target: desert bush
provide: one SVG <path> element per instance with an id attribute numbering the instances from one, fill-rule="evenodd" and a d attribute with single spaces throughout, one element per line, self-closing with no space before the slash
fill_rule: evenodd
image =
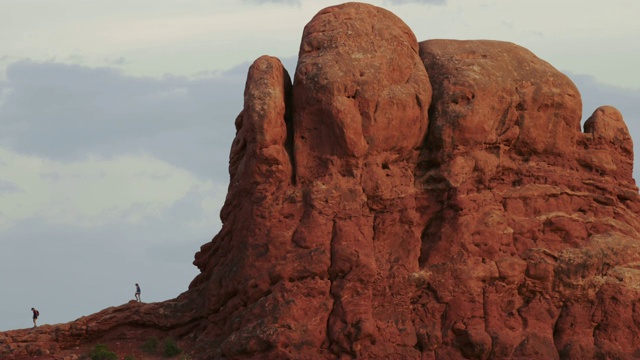
<path id="1" fill-rule="evenodd" d="M 172 338 L 166 338 L 164 341 L 164 348 L 163 355 L 166 357 L 173 357 L 178 355 L 182 353 L 182 350 Z"/>
<path id="2" fill-rule="evenodd" d="M 142 351 L 148 354 L 154 354 L 157 352 L 158 348 L 158 340 L 156 337 L 152 337 L 143 343 L 142 347 Z"/>
<path id="3" fill-rule="evenodd" d="M 93 360 L 118 360 L 118 359 L 117 355 L 113 352 L 109 351 L 109 350 L 106 345 L 102 344 L 97 344 L 91 351 L 88 356 Z"/>

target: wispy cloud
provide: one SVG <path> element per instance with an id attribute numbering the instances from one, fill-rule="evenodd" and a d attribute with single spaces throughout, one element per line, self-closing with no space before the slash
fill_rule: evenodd
<path id="1" fill-rule="evenodd" d="M 301 0 L 242 0 L 243 3 L 252 4 L 265 4 L 269 3 L 278 4 L 297 5 L 301 5 Z"/>
<path id="2" fill-rule="evenodd" d="M 412 4 L 433 5 L 445 5 L 447 2 L 447 0 L 385 0 L 383 4 L 398 5 Z"/>
<path id="3" fill-rule="evenodd" d="M 24 191 L 21 187 L 14 183 L 9 181 L 0 179 L 0 194 L 4 194 L 19 193 Z"/>
<path id="4" fill-rule="evenodd" d="M 18 152 L 62 162 L 78 161 L 91 155 L 106 157 L 135 153 L 147 153 L 176 166 L 185 168 L 203 177 L 227 181 L 226 167 L 229 147 L 235 131 L 233 123 L 242 106 L 242 94 L 246 69 L 234 69 L 228 73 L 218 73 L 195 79 L 180 77 L 149 78 L 127 76 L 111 68 L 94 68 L 46 62 L 21 61 L 10 65 L 7 70 L 7 79 L 0 82 L 0 120 L 3 130 L 0 134 L 0 145 Z"/>

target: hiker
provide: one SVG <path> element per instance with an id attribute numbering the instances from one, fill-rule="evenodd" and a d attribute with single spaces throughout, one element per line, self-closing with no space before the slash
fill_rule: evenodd
<path id="1" fill-rule="evenodd" d="M 141 297 L 140 299 L 141 291 L 140 287 L 137 283 L 135 284 L 136 288 L 135 297 L 138 302 L 141 302 Z"/>
<path id="2" fill-rule="evenodd" d="M 34 326 L 32 327 L 36 328 L 37 326 L 37 320 L 39 316 L 39 311 L 32 307 L 31 309 L 33 313 L 33 322 Z"/>

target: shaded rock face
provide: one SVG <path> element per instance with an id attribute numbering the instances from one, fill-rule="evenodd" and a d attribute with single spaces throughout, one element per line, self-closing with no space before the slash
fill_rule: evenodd
<path id="1" fill-rule="evenodd" d="M 223 226 L 219 234 L 196 254 L 195 264 L 201 271 L 185 294 L 165 303 L 145 305 L 132 304 L 73 323 L 55 330 L 55 350 L 43 340 L 37 346 L 16 332 L 0 335 L 0 355 L 57 353 L 83 342 L 105 338 L 138 342 L 154 330 L 172 334 L 199 359 L 285 358 L 492 359 L 547 359 L 636 358 L 640 356 L 640 227 L 638 190 L 632 177 L 633 158 L 632 141 L 619 111 L 606 105 L 597 109 L 580 130 L 581 101 L 579 92 L 568 78 L 530 52 L 514 44 L 494 41 L 432 40 L 418 43 L 410 29 L 392 13 L 374 6 L 350 3 L 321 10 L 305 28 L 293 81 L 278 59 L 266 56 L 257 59 L 249 70 L 242 111 L 236 120 L 237 134 L 231 149 L 229 194 L 221 213 Z"/>

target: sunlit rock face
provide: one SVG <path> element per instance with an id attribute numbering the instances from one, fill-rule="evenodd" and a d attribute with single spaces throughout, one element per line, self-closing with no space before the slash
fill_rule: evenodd
<path id="1" fill-rule="evenodd" d="M 636 358 L 640 356 L 640 257 L 640 201 L 632 175 L 634 147 L 621 114 L 609 105 L 597 108 L 581 129 L 582 105 L 579 91 L 567 77 L 523 47 L 500 41 L 417 40 L 411 30 L 392 13 L 371 5 L 350 3 L 323 9 L 305 27 L 293 80 L 276 57 L 262 56 L 249 68 L 242 111 L 235 121 L 237 132 L 229 157 L 230 182 L 220 232 L 196 254 L 194 264 L 202 271 L 179 298 L 159 304 L 129 304 L 39 332 L 37 338 L 18 331 L 0 334 L 0 355 L 10 360 L 29 355 L 59 359 L 74 353 L 74 348 L 101 341 L 137 344 L 153 336 L 172 335 L 197 359 L 549 359 Z"/>

